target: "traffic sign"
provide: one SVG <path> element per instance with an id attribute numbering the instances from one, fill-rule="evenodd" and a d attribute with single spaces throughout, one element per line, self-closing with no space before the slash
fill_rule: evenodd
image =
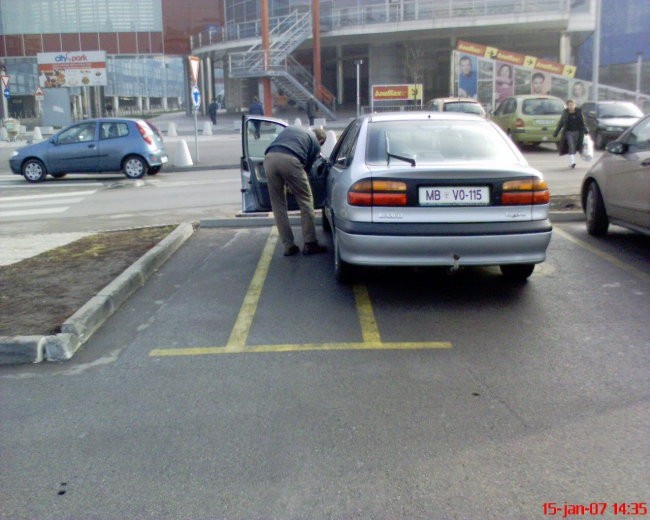
<path id="1" fill-rule="evenodd" d="M 44 91 L 41 87 L 37 87 L 35 91 L 35 98 L 37 101 L 41 101 L 43 100 L 45 96 L 45 92 Z"/>
<path id="2" fill-rule="evenodd" d="M 197 85 L 192 86 L 192 97 L 194 106 L 197 110 L 200 107 L 201 103 L 201 95 Z"/>
<path id="3" fill-rule="evenodd" d="M 10 78 L 10 76 L 8 75 L 1 75 L 0 78 L 2 82 L 2 87 L 3 89 L 7 89 L 9 84 Z"/>
<path id="4" fill-rule="evenodd" d="M 11 94 L 9 88 L 5 88 L 4 90 L 4 94 L 5 98 L 9 99 Z"/>
<path id="5" fill-rule="evenodd" d="M 198 75 L 200 62 L 200 58 L 195 56 L 188 56 L 190 72 L 192 83 L 194 84 L 198 83 Z"/>

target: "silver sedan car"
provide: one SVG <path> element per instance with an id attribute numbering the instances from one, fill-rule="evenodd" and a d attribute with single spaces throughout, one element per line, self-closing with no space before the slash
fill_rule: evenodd
<path id="1" fill-rule="evenodd" d="M 610 223 L 625 227 L 646 235 L 650 235 L 650 115 L 643 118 L 627 130 L 617 140 L 606 144 L 606 151 L 584 176 L 581 191 L 583 208 L 585 213 L 588 232 L 596 237 L 606 235 Z"/>
<path id="2" fill-rule="evenodd" d="M 334 246 L 334 267 L 337 279 L 347 282 L 356 266 L 448 266 L 453 269 L 473 265 L 498 265 L 505 276 L 522 281 L 531 275 L 536 264 L 544 261 L 552 230 L 548 215 L 550 195 L 542 174 L 530 166 L 506 134 L 490 121 L 470 114 L 413 112 L 374 114 L 357 118 L 346 128 L 329 158 L 323 226 L 332 230 Z"/>
<path id="3" fill-rule="evenodd" d="M 498 266 L 506 277 L 523 281 L 531 275 L 536 264 L 544 261 L 552 230 L 548 215 L 550 194 L 542 173 L 528 165 L 524 157 L 504 132 L 493 123 L 476 115 L 448 112 L 401 112 L 366 115 L 353 120 L 343 132 L 329 155 L 315 163 L 309 174 L 316 208 L 323 208 L 323 228 L 331 232 L 334 245 L 334 272 L 339 281 L 348 283 L 361 266 L 446 266 L 455 271 L 463 266 Z M 287 123 L 269 118 L 249 116 L 243 118 L 241 175 L 242 185 L 242 208 L 243 212 L 268 211 L 270 207 L 263 165 L 264 149 Z M 296 207 L 289 196 L 289 208 Z"/>

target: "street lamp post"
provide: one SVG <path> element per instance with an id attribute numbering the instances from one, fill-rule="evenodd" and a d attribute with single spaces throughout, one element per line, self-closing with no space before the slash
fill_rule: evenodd
<path id="1" fill-rule="evenodd" d="M 356 66 L 356 112 L 357 118 L 360 114 L 360 65 L 363 64 L 363 60 L 358 59 L 354 62 Z"/>

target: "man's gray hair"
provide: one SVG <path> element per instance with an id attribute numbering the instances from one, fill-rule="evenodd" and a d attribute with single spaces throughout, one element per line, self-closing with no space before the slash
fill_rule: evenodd
<path id="1" fill-rule="evenodd" d="M 325 130 L 321 128 L 314 128 L 313 131 L 317 139 L 321 144 L 325 142 L 327 136 Z"/>

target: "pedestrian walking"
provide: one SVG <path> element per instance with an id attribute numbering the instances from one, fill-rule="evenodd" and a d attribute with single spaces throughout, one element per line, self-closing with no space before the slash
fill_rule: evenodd
<path id="1" fill-rule="evenodd" d="M 254 96 L 250 105 L 249 106 L 248 115 L 264 115 L 264 108 L 258 97 Z M 254 129 L 254 138 L 259 139 L 260 137 L 261 121 L 253 121 Z"/>
<path id="2" fill-rule="evenodd" d="M 217 125 L 217 118 L 218 104 L 214 97 L 209 105 L 208 110 L 209 116 L 213 125 Z"/>
<path id="3" fill-rule="evenodd" d="M 583 145 L 584 135 L 589 133 L 583 117 L 581 109 L 577 108 L 574 100 L 569 99 L 553 134 L 554 139 L 560 133 L 560 139 L 558 143 L 558 152 L 560 156 L 569 154 L 569 168 L 575 168 L 576 162 L 575 157 L 582 149 Z"/>
<path id="4" fill-rule="evenodd" d="M 326 141 L 326 134 L 323 129 L 307 130 L 293 125 L 284 129 L 265 150 L 264 168 L 267 178 L 269 195 L 275 221 L 284 249 L 284 256 L 292 256 L 300 251 L 294 240 L 294 235 L 290 225 L 287 206 L 287 188 L 291 191 L 299 207 L 303 240 L 303 256 L 326 252 L 327 248 L 319 244 L 316 236 L 313 197 L 307 173 L 316 159 L 320 155 L 321 145 Z"/>
<path id="5" fill-rule="evenodd" d="M 313 127 L 315 117 L 316 117 L 318 110 L 318 106 L 314 98 L 310 98 L 307 102 L 306 108 L 307 114 L 309 121 L 309 125 Z"/>

